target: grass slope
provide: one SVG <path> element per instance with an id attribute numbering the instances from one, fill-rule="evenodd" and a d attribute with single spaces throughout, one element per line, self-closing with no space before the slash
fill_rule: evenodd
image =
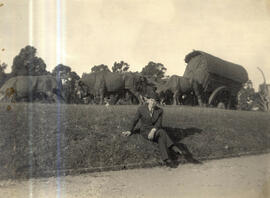
<path id="1" fill-rule="evenodd" d="M 10 110 L 6 109 L 8 104 L 0 104 L 0 178 L 14 177 L 12 178 L 41 176 L 62 174 L 63 169 L 66 173 L 73 170 L 97 170 L 116 169 L 126 167 L 136 167 L 160 164 L 159 152 L 156 144 L 148 141 L 136 134 L 126 138 L 121 136 L 120 132 L 128 129 L 136 110 L 138 106 L 111 106 L 107 108 L 103 106 L 84 105 L 30 104 L 12 104 Z M 248 152 L 263 152 L 269 149 L 270 131 L 270 113 L 235 111 L 193 107 L 169 106 L 164 108 L 164 119 L 163 124 L 172 138 L 181 146 L 185 145 L 196 159 L 204 159 L 219 158 L 225 156 L 233 156 Z"/>

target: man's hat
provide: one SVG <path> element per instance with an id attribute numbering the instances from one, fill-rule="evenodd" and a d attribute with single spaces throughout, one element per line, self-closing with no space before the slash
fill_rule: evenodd
<path id="1" fill-rule="evenodd" d="M 154 92 L 149 92 L 151 93 L 146 93 L 144 97 L 146 97 L 148 99 L 153 99 L 157 101 L 159 100 L 158 94 Z"/>

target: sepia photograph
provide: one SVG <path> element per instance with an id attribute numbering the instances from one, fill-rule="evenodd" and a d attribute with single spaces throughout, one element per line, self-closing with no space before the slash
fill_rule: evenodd
<path id="1" fill-rule="evenodd" d="M 0 198 L 11 198 L 180 198 L 270 198 L 270 55 L 270 0 L 66 0 L 0 0 Z"/>

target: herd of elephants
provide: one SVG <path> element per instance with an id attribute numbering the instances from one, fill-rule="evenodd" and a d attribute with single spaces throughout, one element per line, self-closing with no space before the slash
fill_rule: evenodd
<path id="1" fill-rule="evenodd" d="M 167 80 L 160 82 L 155 81 L 138 73 L 131 72 L 117 73 L 106 71 L 94 72 L 87 74 L 83 74 L 81 78 L 74 83 L 73 91 L 76 98 L 75 103 L 98 104 L 140 104 L 144 103 L 144 95 L 155 93 L 159 98 L 160 104 L 189 105 L 193 105 L 216 107 L 230 109 L 239 109 L 240 100 L 248 106 L 251 95 L 245 94 L 249 87 L 243 87 L 249 83 L 248 73 L 244 67 L 224 60 L 204 52 L 200 51 L 193 51 L 185 56 L 186 68 L 183 76 L 172 75 Z M 66 83 L 50 75 L 44 75 L 42 76 L 18 76 L 11 78 L 5 82 L 0 89 L 0 102 L 23 102 L 27 101 L 66 102 L 66 94 L 63 88 Z M 264 82 L 266 88 L 253 95 L 255 95 L 263 101 L 263 105 L 260 109 L 269 110 L 269 88 Z M 244 102 L 241 98 L 245 96 Z"/>

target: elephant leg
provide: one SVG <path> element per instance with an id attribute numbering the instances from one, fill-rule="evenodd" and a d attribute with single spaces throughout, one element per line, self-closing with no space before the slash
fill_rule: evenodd
<path id="1" fill-rule="evenodd" d="M 93 101 L 94 103 L 92 104 L 98 104 L 99 105 L 101 101 L 100 91 L 98 90 L 96 90 L 93 95 Z"/>
<path id="2" fill-rule="evenodd" d="M 192 84 L 193 90 L 197 98 L 199 106 L 204 106 L 203 101 L 202 103 L 202 99 L 199 88 L 199 84 L 197 82 L 193 82 Z"/>
<path id="3" fill-rule="evenodd" d="M 99 100 L 98 96 L 98 92 L 95 92 L 93 95 L 93 104 L 99 104 L 98 101 L 99 103 L 98 98 Z"/>
<path id="4" fill-rule="evenodd" d="M 173 95 L 173 105 L 178 105 L 179 103 L 179 92 L 177 91 L 175 91 Z"/>
<path id="5" fill-rule="evenodd" d="M 104 104 L 104 90 L 100 90 L 99 97 L 100 95 L 100 104 L 99 102 L 100 105 Z"/>
<path id="6" fill-rule="evenodd" d="M 53 100 L 54 101 L 59 103 L 63 103 L 62 97 L 55 94 L 54 94 L 49 98 L 50 102 L 52 98 Z"/>
<path id="7" fill-rule="evenodd" d="M 180 95 L 180 94 L 179 91 L 176 97 L 177 105 L 183 105 L 182 100 L 180 100 L 180 96 L 182 97 L 182 95 Z"/>
<path id="8" fill-rule="evenodd" d="M 117 103 L 119 100 L 121 96 L 120 94 L 116 94 L 116 96 L 113 102 L 113 105 L 117 104 Z"/>
<path id="9" fill-rule="evenodd" d="M 17 102 L 17 93 L 15 89 L 13 89 L 11 93 L 8 97 L 11 103 L 13 103 Z"/>
<path id="10" fill-rule="evenodd" d="M 143 98 L 140 94 L 135 91 L 131 90 L 128 90 L 138 99 L 140 105 L 144 104 Z"/>
<path id="11" fill-rule="evenodd" d="M 42 96 L 44 97 L 43 98 L 47 99 L 47 102 L 51 103 L 52 102 L 59 102 L 59 100 L 56 94 L 51 93 L 53 92 L 48 91 L 44 93 L 46 94 Z"/>
<path id="12" fill-rule="evenodd" d="M 197 96 L 198 100 L 199 107 L 200 106 L 204 106 L 203 102 L 202 101 L 201 96 Z"/>
<path id="13" fill-rule="evenodd" d="M 2 101 L 4 99 L 5 95 L 3 94 L 1 94 L 0 97 L 0 101 Z"/>
<path id="14" fill-rule="evenodd" d="M 139 102 L 141 105 L 145 103 L 145 101 L 142 95 L 139 94 L 138 99 L 139 97 Z"/>
<path id="15" fill-rule="evenodd" d="M 125 95 L 124 93 L 124 102 L 127 104 L 131 105 L 132 103 L 132 95 L 129 91 L 126 91 Z"/>

